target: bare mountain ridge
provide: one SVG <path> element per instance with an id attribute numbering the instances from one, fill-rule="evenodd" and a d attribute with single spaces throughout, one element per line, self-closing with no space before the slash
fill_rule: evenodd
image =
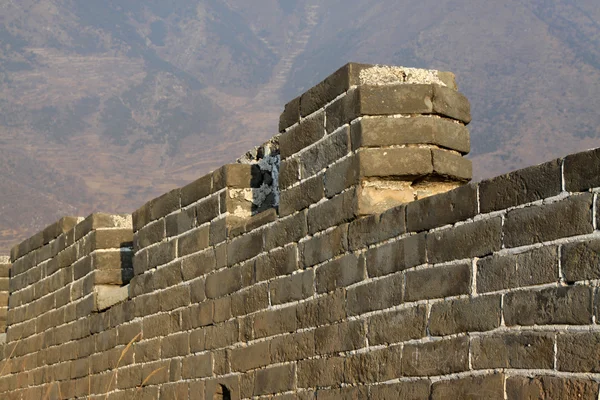
<path id="1" fill-rule="evenodd" d="M 347 61 L 372 62 L 450 70 L 457 73 L 460 89 L 471 100 L 473 116 L 471 128 L 476 178 L 487 177 L 600 144 L 599 84 L 600 79 L 600 8 L 592 0 L 575 0 L 487 3 L 460 0 L 413 2 L 306 1 L 172 0 L 90 2 L 82 0 L 0 0 L 0 150 L 4 175 L 0 181 L 3 200 L 0 210 L 0 247 L 6 248 L 66 213 L 84 215 L 94 210 L 129 212 L 151 198 L 208 172 L 275 134 L 278 116 L 285 102 L 312 86 Z"/>

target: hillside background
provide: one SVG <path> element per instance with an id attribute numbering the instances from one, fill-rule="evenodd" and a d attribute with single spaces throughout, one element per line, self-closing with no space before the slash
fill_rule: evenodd
<path id="1" fill-rule="evenodd" d="M 456 73 L 460 89 L 472 103 L 472 158 L 476 180 L 600 145 L 600 6 L 596 0 L 548 0 L 487 2 L 463 0 L 380 1 L 338 0 L 312 1 L 274 0 L 0 0 L 0 251 L 6 252 L 11 246 L 64 215 L 86 215 L 94 211 L 131 212 L 146 201 L 174 187 L 182 185 L 227 162 L 274 135 L 284 103 L 309 88 L 348 61 L 450 70 Z"/>

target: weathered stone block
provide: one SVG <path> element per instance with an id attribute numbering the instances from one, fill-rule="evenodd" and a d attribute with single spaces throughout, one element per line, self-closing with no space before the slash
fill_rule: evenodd
<path id="1" fill-rule="evenodd" d="M 383 147 L 397 145 L 428 144 L 450 149 L 466 154 L 470 151 L 470 138 L 468 129 L 463 125 L 451 120 L 443 118 L 434 118 L 427 116 L 416 116 L 412 117 L 400 118 L 376 117 L 363 119 L 351 126 L 352 146 L 354 150 L 363 147 Z"/>
<path id="2" fill-rule="evenodd" d="M 344 224 L 328 232 L 312 237 L 305 241 L 300 243 L 299 246 L 303 265 L 307 268 L 315 265 L 332 258 L 346 251 L 348 247 L 347 238 L 348 225 Z"/>
<path id="3" fill-rule="evenodd" d="M 458 154 L 456 154 L 446 150 L 436 149 L 431 149 L 433 164 L 433 171 L 437 174 L 452 179 L 456 179 L 464 181 L 469 181 L 472 177 L 472 164 L 471 160 L 465 158 Z"/>
<path id="4" fill-rule="evenodd" d="M 255 268 L 256 278 L 258 282 L 264 281 L 279 276 L 290 274 L 298 269 L 297 248 L 296 243 L 282 248 L 280 248 L 263 255 L 259 256 L 256 260 Z"/>
<path id="5" fill-rule="evenodd" d="M 337 324 L 319 327 L 315 331 L 315 350 L 317 354 L 323 355 L 346 351 L 356 350 L 366 345 L 366 333 L 365 322 L 360 320 L 354 320 Z"/>
<path id="6" fill-rule="evenodd" d="M 300 161 L 300 177 L 303 179 L 309 178 L 345 156 L 350 152 L 350 145 L 349 128 L 345 127 L 338 131 L 327 136 L 323 139 L 307 150 L 299 157 Z"/>
<path id="7" fill-rule="evenodd" d="M 133 240 L 134 250 L 137 251 L 158 242 L 162 241 L 165 237 L 165 219 L 160 219 L 143 227 L 139 230 L 136 233 Z"/>
<path id="8" fill-rule="evenodd" d="M 314 294 L 314 284 L 315 278 L 314 270 L 310 269 L 305 271 L 273 280 L 269 283 L 271 305 L 275 305 L 301 300 L 309 297 Z"/>
<path id="9" fill-rule="evenodd" d="M 385 149 L 373 148 L 362 149 L 358 154 L 361 176 L 366 177 L 408 176 L 422 176 L 427 175 L 433 172 L 433 168 L 431 150 L 426 148 L 387 148 Z"/>
<path id="10" fill-rule="evenodd" d="M 408 344 L 404 346 L 402 361 L 402 372 L 404 376 L 420 376 L 443 375 L 465 371 L 469 370 L 469 341 L 468 337 L 459 337 L 451 339 L 441 340 L 423 343 Z"/>
<path id="11" fill-rule="evenodd" d="M 297 367 L 298 383 L 298 388 L 310 388 L 317 387 L 338 386 L 343 382 L 344 372 L 344 358 L 340 357 L 332 357 L 330 358 L 321 358 L 309 360 L 304 360 L 299 362 Z"/>
<path id="12" fill-rule="evenodd" d="M 296 331 L 297 324 L 296 315 L 296 306 L 289 306 L 284 308 L 260 312 L 254 315 L 254 330 L 255 338 L 267 337 L 273 335 Z"/>
<path id="13" fill-rule="evenodd" d="M 566 156 L 564 162 L 564 169 L 565 189 L 570 192 L 578 192 L 583 191 L 600 186 L 600 148 L 587 151 Z"/>
<path id="14" fill-rule="evenodd" d="M 325 195 L 330 198 L 346 189 L 359 183 L 360 175 L 360 168 L 358 158 L 353 154 L 327 168 L 324 175 Z"/>
<path id="15" fill-rule="evenodd" d="M 271 363 L 269 347 L 270 343 L 265 341 L 243 347 L 234 348 L 231 352 L 231 368 L 233 372 L 244 372 L 261 367 L 267 366 Z"/>
<path id="16" fill-rule="evenodd" d="M 554 365 L 554 334 L 542 332 L 521 332 L 515 333 L 508 333 L 499 335 L 475 337 L 471 341 L 472 365 L 474 369 L 516 368 L 523 369 L 552 369 Z"/>
<path id="17" fill-rule="evenodd" d="M 522 325 L 530 326 L 535 325 L 558 324 L 581 325 L 590 324 L 592 319 L 592 288 L 583 286 L 570 286 L 537 290 L 519 291 L 506 294 L 504 298 L 504 318 L 507 326 Z"/>
<path id="18" fill-rule="evenodd" d="M 515 247 L 593 232 L 592 217 L 592 194 L 574 195 L 562 200 L 549 204 L 518 209 L 508 212 L 503 228 L 504 236 L 504 243 L 506 247 Z"/>
<path id="19" fill-rule="evenodd" d="M 433 84 L 433 113 L 449 117 L 467 124 L 471 121 L 470 108 L 470 104 L 466 97 L 456 90 L 441 85 Z"/>
<path id="20" fill-rule="evenodd" d="M 265 250 L 270 250 L 298 241 L 307 235 L 308 231 L 306 212 L 304 211 L 286 218 L 280 218 L 275 223 L 265 230 Z"/>
<path id="21" fill-rule="evenodd" d="M 484 398 L 488 400 L 501 400 L 505 399 L 504 394 L 504 375 L 497 372 L 497 374 L 470 377 L 448 380 L 439 381 L 432 384 L 431 396 L 430 400 L 457 399 L 477 399 Z M 528 397 L 514 397 L 514 399 L 521 398 L 523 399 Z M 508 398 L 513 399 L 513 397 Z"/>
<path id="22" fill-rule="evenodd" d="M 405 206 L 397 206 L 382 213 L 361 218 L 350 223 L 349 228 L 349 250 L 355 250 L 367 247 L 369 245 L 386 240 L 406 232 L 405 213 Z"/>
<path id="23" fill-rule="evenodd" d="M 346 307 L 348 315 L 357 315 L 376 310 L 384 309 L 401 304 L 403 299 L 403 278 L 402 274 L 394 274 L 375 281 L 369 282 L 359 286 L 353 287 L 347 291 Z"/>
<path id="24" fill-rule="evenodd" d="M 253 166 L 250 164 L 244 164 L 239 163 L 235 164 L 227 164 L 213 172 L 213 193 L 225 188 L 250 188 L 253 176 Z"/>
<path id="25" fill-rule="evenodd" d="M 281 192 L 279 211 L 280 211 L 280 216 L 284 217 L 302 209 L 306 208 L 310 205 L 316 203 L 324 197 L 323 176 L 318 175 L 305 181 L 296 186 L 287 189 Z"/>
<path id="26" fill-rule="evenodd" d="M 182 236 L 177 239 L 177 253 L 179 257 L 182 257 L 206 249 L 209 245 L 209 226 L 205 226 L 194 230 Z"/>
<path id="27" fill-rule="evenodd" d="M 597 373 L 600 369 L 600 334 L 597 332 L 582 332 L 580 333 L 570 332 L 557 335 L 557 369 L 561 371 Z"/>
<path id="28" fill-rule="evenodd" d="M 307 215 L 308 233 L 312 235 L 318 232 L 354 219 L 357 211 L 357 198 L 355 189 L 351 189 L 331 199 L 308 209 Z"/>
<path id="29" fill-rule="evenodd" d="M 232 265 L 251 258 L 259 254 L 263 249 L 263 231 L 255 231 L 236 238 L 227 244 L 227 255 L 228 265 Z"/>
<path id="30" fill-rule="evenodd" d="M 546 246 L 541 248 L 514 255 L 510 254 L 501 256 L 495 255 L 478 260 L 477 265 L 477 292 L 482 293 L 498 290 L 529 286 L 553 282 L 558 280 L 558 251 L 556 246 Z"/>
<path id="31" fill-rule="evenodd" d="M 367 321 L 368 327 L 368 339 L 370 345 L 377 345 L 397 343 L 414 339 L 419 339 L 426 336 L 427 318 L 427 310 L 424 304 L 410 308 L 387 312 L 370 317 Z"/>
<path id="32" fill-rule="evenodd" d="M 279 145 L 281 158 L 285 159 L 303 149 L 320 140 L 325 134 L 325 113 L 322 112 L 304 119 L 297 125 L 281 135 L 279 139 Z"/>
<path id="33" fill-rule="evenodd" d="M 283 112 L 280 116 L 279 123 L 279 132 L 284 132 L 287 128 L 291 126 L 300 120 L 300 95 L 286 104 Z"/>
<path id="34" fill-rule="evenodd" d="M 430 268 L 420 270 L 410 271 L 406 272 L 405 297 L 405 301 L 414 301 L 426 299 L 440 298 L 465 294 L 469 294 L 471 287 L 471 267 L 470 263 L 464 263 L 462 264 Z"/>
<path id="35" fill-rule="evenodd" d="M 352 86 L 360 83 L 359 75 L 361 70 L 370 66 L 370 65 L 354 63 L 348 63 L 326 78 L 318 84 L 310 89 L 300 97 L 300 115 L 304 117 L 314 112 L 323 107 L 341 94 L 345 92 Z"/>
<path id="36" fill-rule="evenodd" d="M 287 188 L 300 181 L 300 162 L 299 157 L 290 157 L 280 162 L 279 177 L 279 189 L 283 190 Z"/>
<path id="37" fill-rule="evenodd" d="M 459 333 L 467 332 L 488 331 L 499 327 L 501 319 L 501 296 L 497 295 L 493 296 L 482 296 L 474 298 L 460 299 L 435 303 L 431 309 L 429 319 L 429 330 L 432 336 L 442 336 Z"/>
<path id="38" fill-rule="evenodd" d="M 211 196 L 204 199 L 195 206 L 194 206 L 196 217 L 196 225 L 199 226 L 216 218 L 220 215 L 220 211 L 219 196 L 215 194 Z"/>
<path id="39" fill-rule="evenodd" d="M 543 164 L 526 168 L 493 178 L 479 183 L 480 202 L 481 212 L 485 213 L 499 210 L 539 200 L 557 195 L 561 192 L 561 164 L 560 160 L 554 160 Z"/>
<path id="40" fill-rule="evenodd" d="M 297 305 L 297 320 L 298 328 L 302 328 L 315 327 L 339 321 L 346 317 L 345 303 L 346 299 L 346 294 L 345 289 L 340 289 L 332 293 L 313 300 L 308 300 Z"/>
<path id="41" fill-rule="evenodd" d="M 376 399 L 392 399 L 396 398 L 401 399 L 425 399 L 429 397 L 431 382 L 426 379 L 407 382 L 401 382 L 389 384 L 371 386 L 370 391 L 371 398 Z"/>
<path id="42" fill-rule="evenodd" d="M 529 377 L 519 376 L 512 376 L 507 378 L 506 383 L 506 391 L 508 399 L 569 399 L 596 400 L 598 393 L 598 383 L 591 380 L 564 377 L 544 376 Z"/>
<path id="43" fill-rule="evenodd" d="M 254 385 L 254 389 L 253 393 L 255 396 L 289 391 L 295 388 L 296 364 L 287 364 L 258 370 L 255 374 Z"/>
<path id="44" fill-rule="evenodd" d="M 429 114 L 433 112 L 433 86 L 428 84 L 395 84 L 397 85 L 373 86 L 366 85 L 358 87 L 358 98 L 360 115 L 382 115 L 405 114 Z"/>
<path id="45" fill-rule="evenodd" d="M 595 240 L 578 243 L 571 243 L 562 246 L 561 253 L 561 263 L 562 271 L 567 282 L 573 282 L 583 280 L 591 280 L 600 279 L 600 241 Z"/>
<path id="46" fill-rule="evenodd" d="M 150 208 L 149 212 L 150 216 L 150 221 L 158 219 L 163 217 L 180 208 L 181 207 L 180 200 L 180 190 L 181 189 L 177 188 L 154 199 L 150 201 Z"/>
<path id="47" fill-rule="evenodd" d="M 439 231 L 437 231 L 427 234 L 427 255 L 429 261 L 435 263 L 488 255 L 498 250 L 502 247 L 502 221 L 500 217 L 477 221 Z"/>
<path id="48" fill-rule="evenodd" d="M 241 289 L 242 286 L 240 268 L 238 267 L 229 267 L 211 274 L 206 277 L 206 294 L 208 298 L 218 298 L 232 293 Z"/>
<path id="49" fill-rule="evenodd" d="M 315 350 L 314 331 L 305 331 L 277 337 L 270 339 L 271 363 L 277 363 L 301 360 L 315 356 Z"/>
<path id="50" fill-rule="evenodd" d="M 366 278 L 366 274 L 364 257 L 353 254 L 349 254 L 320 266 L 316 269 L 315 284 L 317 293 L 323 293 L 332 291 L 340 287 L 344 287 L 360 281 Z"/>
<path id="51" fill-rule="evenodd" d="M 210 173 L 196 180 L 181 188 L 181 206 L 185 207 L 197 201 L 198 200 L 208 196 L 213 193 L 212 186 L 213 175 L 214 174 Z"/>

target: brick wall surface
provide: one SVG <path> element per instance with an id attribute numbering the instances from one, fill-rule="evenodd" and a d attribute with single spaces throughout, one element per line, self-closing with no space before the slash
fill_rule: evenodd
<path id="1" fill-rule="evenodd" d="M 469 152 L 469 107 L 449 73 L 349 64 L 286 106 L 280 121 L 280 134 L 239 163 L 227 165 L 187 185 L 148 202 L 128 217 L 96 213 L 85 219 L 67 217 L 13 248 L 10 260 L 0 260 L 0 324 L 7 325 L 0 366 L 0 397 L 7 399 L 298 399 L 598 399 L 600 376 L 600 236 L 597 213 L 600 178 L 600 149 L 584 152 L 477 183 L 470 183 L 470 163 L 461 156 Z"/>

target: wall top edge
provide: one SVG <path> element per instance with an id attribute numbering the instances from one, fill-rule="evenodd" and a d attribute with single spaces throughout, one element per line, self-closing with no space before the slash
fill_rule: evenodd
<path id="1" fill-rule="evenodd" d="M 63 217 L 54 223 L 49 225 L 45 228 L 34 235 L 13 246 L 11 250 L 10 262 L 13 262 L 22 257 L 48 244 L 62 235 L 72 232 L 74 240 L 77 240 L 94 229 L 99 228 L 117 228 L 132 229 L 131 215 L 127 214 L 111 214 L 99 212 L 90 214 L 86 219 L 82 217 L 68 216 Z"/>
<path id="2" fill-rule="evenodd" d="M 369 86 L 380 86 L 404 84 L 436 84 L 457 90 L 455 75 L 451 72 L 409 67 L 373 64 L 364 64 L 351 62 L 345 65 L 313 87 L 286 104 L 280 118 L 279 129 L 280 133 L 303 118 L 316 111 L 354 86 L 362 85 Z"/>

